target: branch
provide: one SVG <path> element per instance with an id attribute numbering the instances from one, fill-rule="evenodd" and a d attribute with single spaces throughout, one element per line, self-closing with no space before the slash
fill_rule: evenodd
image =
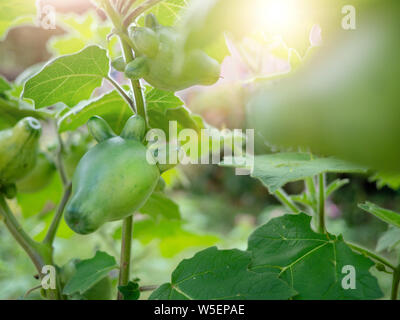
<path id="1" fill-rule="evenodd" d="M 120 263 L 119 286 L 124 286 L 128 284 L 130 274 L 130 270 L 131 248 L 132 239 L 133 223 L 133 216 L 129 216 L 123 220 L 122 231 L 122 239 L 121 248 Z M 121 292 L 118 292 L 118 300 L 123 300 L 123 296 Z"/>
<path id="2" fill-rule="evenodd" d="M 64 150 L 64 145 L 60 134 L 58 131 L 57 125 L 56 127 L 57 135 L 59 146 L 58 148 L 56 157 L 57 167 L 58 170 L 64 187 L 68 185 L 68 180 L 63 162 L 62 155 L 62 154 Z"/>
<path id="3" fill-rule="evenodd" d="M 365 248 L 359 246 L 352 243 L 346 242 L 349 247 L 354 250 L 371 258 L 376 261 L 380 262 L 388 267 L 394 271 L 396 270 L 396 267 L 388 261 L 382 257 L 381 257 Z"/>
<path id="4" fill-rule="evenodd" d="M 52 244 L 54 240 L 61 220 L 65 207 L 68 201 L 72 191 L 72 185 L 73 184 L 69 183 L 64 192 L 64 194 L 60 204 L 55 215 L 46 235 L 45 240 L 44 238 L 43 243 L 47 244 L 52 245 Z"/>
<path id="5" fill-rule="evenodd" d="M 40 244 L 34 241 L 25 231 L 19 223 L 11 211 L 6 202 L 3 195 L 0 195 L 0 214 L 4 217 L 4 222 L 7 228 L 12 235 L 29 256 L 40 274 L 44 262 L 42 257 L 38 251 Z"/>
<path id="6" fill-rule="evenodd" d="M 130 23 L 134 21 L 136 18 L 149 9 L 157 4 L 163 0 L 148 0 L 133 10 L 125 19 L 123 23 L 124 28 L 125 27 L 128 27 Z"/>
<path id="7" fill-rule="evenodd" d="M 276 190 L 274 194 L 277 199 L 284 205 L 294 213 L 297 214 L 301 211 L 290 198 L 283 189 L 279 188 L 281 189 Z"/>

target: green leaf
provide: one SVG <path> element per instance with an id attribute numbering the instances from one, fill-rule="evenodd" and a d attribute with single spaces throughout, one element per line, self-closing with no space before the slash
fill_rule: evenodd
<path id="1" fill-rule="evenodd" d="M 36 9 L 35 0 L 18 0 L 8 1 L 4 0 L 0 2 L 0 39 L 4 36 L 9 29 L 23 23 L 29 22 L 33 22 L 33 19 L 36 15 Z"/>
<path id="2" fill-rule="evenodd" d="M 389 226 L 389 229 L 385 232 L 383 234 L 378 240 L 376 250 L 379 252 L 387 250 L 388 252 L 392 251 L 397 248 L 400 244 L 400 228 L 398 228 L 393 226 Z"/>
<path id="3" fill-rule="evenodd" d="M 400 228 L 400 214 L 396 212 L 382 208 L 370 202 L 366 202 L 358 205 L 360 208 L 374 215 L 379 219 L 391 225 L 393 225 L 399 228 Z"/>
<path id="4" fill-rule="evenodd" d="M 271 273 L 265 274 L 260 274 L 250 271 L 248 267 L 251 261 L 251 254 L 236 249 L 230 250 L 219 250 L 215 247 L 211 247 L 196 254 L 193 258 L 184 260 L 180 263 L 173 273 L 171 279 L 171 283 L 164 284 L 151 295 L 149 299 L 166 300 L 257 300 L 261 299 L 265 300 L 288 299 L 294 295 L 295 291 L 288 286 L 285 282 L 280 280 L 276 275 Z"/>
<path id="5" fill-rule="evenodd" d="M 162 257 L 172 257 L 186 249 L 194 247 L 205 247 L 213 245 L 219 240 L 217 236 L 199 234 L 186 230 L 184 226 L 184 222 L 179 220 L 174 220 L 160 219 L 158 220 L 150 219 L 140 221 L 136 221 L 134 226 L 135 230 L 133 238 L 138 240 L 145 245 L 154 240 L 159 240 L 159 246 Z"/>
<path id="6" fill-rule="evenodd" d="M 370 178 L 370 181 L 376 181 L 377 189 L 381 189 L 386 186 L 394 190 L 399 190 L 400 188 L 400 174 L 398 173 L 394 173 L 378 172 Z"/>
<path id="7" fill-rule="evenodd" d="M 193 129 L 197 131 L 201 130 L 204 124 L 200 121 L 197 116 L 193 114 L 183 105 L 183 101 L 172 92 L 163 91 L 155 88 L 147 87 L 145 93 L 147 105 L 147 114 L 150 127 L 160 129 L 164 131 L 168 139 L 170 121 L 177 121 L 178 125 L 178 131 L 185 128 Z"/>
<path id="8" fill-rule="evenodd" d="M 127 285 L 123 286 L 118 286 L 118 290 L 122 293 L 124 300 L 139 300 L 140 294 L 139 285 L 138 281 L 132 282 L 133 281 L 129 281 Z"/>
<path id="9" fill-rule="evenodd" d="M 82 294 L 88 290 L 96 284 L 101 280 L 106 277 L 111 270 L 118 268 L 115 258 L 102 251 L 97 251 L 95 256 L 90 259 L 80 261 L 76 266 L 76 272 L 68 282 L 63 290 L 63 294 L 70 295 L 76 293 Z"/>
<path id="10" fill-rule="evenodd" d="M 376 299 L 381 297 L 382 293 L 375 278 L 369 273 L 369 269 L 376 264 L 369 259 L 352 251 L 346 244 L 341 237 L 337 237 L 330 234 L 317 234 L 310 228 L 311 217 L 303 213 L 298 215 L 287 215 L 274 219 L 257 229 L 249 238 L 248 251 L 252 253 L 252 262 L 249 270 L 259 272 L 276 273 L 282 279 L 290 284 L 298 293 L 295 299 Z M 356 288 L 345 290 L 342 286 L 342 281 L 347 273 L 342 273 L 343 267 L 348 265 L 355 267 L 356 277 Z"/>
<path id="11" fill-rule="evenodd" d="M 7 100 L 0 97 L 0 130 L 2 130 L 13 126 L 21 119 L 29 116 L 34 117 L 40 120 L 50 117 L 48 113 L 36 111 L 31 109 L 25 108 L 23 104 L 20 101 L 12 99 L 13 100 Z"/>
<path id="12" fill-rule="evenodd" d="M 367 168 L 334 158 L 318 158 L 308 153 L 278 153 L 274 154 L 256 156 L 254 159 L 254 168 L 252 173 L 252 177 L 259 179 L 268 189 L 270 193 L 273 193 L 280 188 L 289 182 L 297 181 L 323 173 L 333 172 L 336 173 L 363 173 L 367 171 Z M 221 165 L 226 166 L 232 166 L 227 164 L 226 158 Z"/>
<path id="13" fill-rule="evenodd" d="M 6 91 L 11 90 L 12 88 L 9 82 L 1 76 L 0 77 L 0 94 L 1 94 Z"/>
<path id="14" fill-rule="evenodd" d="M 110 125 L 114 131 L 118 134 L 122 131 L 123 127 L 128 119 L 133 113 L 130 107 L 117 91 L 112 91 L 92 100 L 79 104 L 64 114 L 60 119 L 58 124 L 60 132 L 73 131 L 81 126 L 86 124 L 91 117 L 97 115 L 103 117 Z"/>
<path id="15" fill-rule="evenodd" d="M 154 13 L 156 16 L 160 24 L 167 26 L 173 26 L 176 22 L 180 20 L 180 11 L 187 6 L 188 0 L 165 0 L 160 2 L 147 11 L 146 10 L 145 14 Z M 138 22 L 139 25 L 144 26 L 144 19 L 145 18 L 141 17 Z"/>
<path id="16" fill-rule="evenodd" d="M 164 193 L 160 192 L 154 192 L 147 201 L 143 207 L 139 210 L 142 214 L 146 214 L 154 218 L 162 217 L 168 219 L 180 219 L 181 217 L 179 206 L 172 200 L 167 197 Z"/>
<path id="17" fill-rule="evenodd" d="M 105 50 L 97 46 L 90 46 L 75 54 L 60 57 L 54 60 L 45 66 L 42 71 L 30 79 L 25 83 L 23 97 L 31 99 L 35 102 L 35 108 L 40 108 L 52 105 L 58 102 L 62 102 L 70 107 L 74 106 L 82 100 L 89 99 L 93 91 L 102 84 L 103 78 L 107 77 L 109 70 L 109 60 Z"/>

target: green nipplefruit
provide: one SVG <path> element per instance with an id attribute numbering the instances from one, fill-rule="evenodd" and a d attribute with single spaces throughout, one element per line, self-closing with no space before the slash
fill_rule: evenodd
<path id="1" fill-rule="evenodd" d="M 38 149 L 38 144 L 41 133 L 41 125 L 39 121 L 31 117 L 27 117 L 19 121 L 13 128 L 1 131 L 0 132 L 0 186 L 8 186 L 23 178 L 31 172 L 35 166 Z"/>
<path id="2" fill-rule="evenodd" d="M 127 122 L 120 136 L 116 136 L 106 122 L 101 117 L 92 117 L 88 123 L 89 132 L 95 137 L 98 142 L 96 146 L 89 150 L 79 163 L 74 174 L 72 182 L 72 195 L 65 211 L 65 220 L 72 230 L 80 234 L 88 234 L 95 231 L 106 222 L 120 220 L 129 216 L 142 207 L 153 192 L 158 183 L 161 171 L 152 155 L 142 143 L 145 133 L 145 120 L 139 116 L 132 116 Z"/>
<path id="3" fill-rule="evenodd" d="M 46 187 L 50 182 L 53 176 L 56 171 L 56 167 L 54 163 L 49 158 L 47 154 L 41 152 L 38 156 L 36 161 L 36 165 L 30 173 L 22 179 L 17 182 L 17 186 L 18 192 L 27 193 L 33 193 L 38 191 Z"/>
<path id="4" fill-rule="evenodd" d="M 159 25 L 153 14 L 146 17 L 146 27 L 132 27 L 130 30 L 130 36 L 137 58 L 132 62 L 126 66 L 125 75 L 131 79 L 137 79 L 142 78 L 155 87 L 163 90 L 172 91 L 178 91 L 196 85 L 211 85 L 218 81 L 220 74 L 220 66 L 217 61 L 207 55 L 204 51 L 197 49 L 186 52 L 182 51 L 182 55 L 178 54 L 181 44 L 181 36 L 174 28 Z"/>

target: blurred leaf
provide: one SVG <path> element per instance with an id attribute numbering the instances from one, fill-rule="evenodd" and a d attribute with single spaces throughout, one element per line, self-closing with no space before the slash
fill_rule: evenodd
<path id="1" fill-rule="evenodd" d="M 338 173 L 363 173 L 367 171 L 365 167 L 347 162 L 342 160 L 331 158 L 317 158 L 308 153 L 278 153 L 274 154 L 262 155 L 254 157 L 254 168 L 252 173 L 252 177 L 259 179 L 268 189 L 270 193 L 273 193 L 280 188 L 289 182 L 297 181 L 323 173 L 331 172 Z M 228 161 L 232 158 L 225 158 L 221 165 L 224 166 L 235 166 L 234 164 L 230 165 Z"/>
<path id="2" fill-rule="evenodd" d="M 397 247 L 400 245 L 400 228 L 392 226 L 389 226 L 389 229 L 385 232 L 383 234 L 378 240 L 376 250 L 379 252 L 387 250 L 388 252 L 392 251 Z"/>
<path id="3" fill-rule="evenodd" d="M 75 53 L 83 49 L 87 45 L 98 45 L 104 48 L 107 48 L 109 56 L 113 58 L 117 55 L 116 45 L 118 41 L 117 37 L 113 37 L 109 40 L 107 40 L 107 35 L 111 33 L 112 27 L 108 20 L 104 21 L 101 20 L 96 12 L 90 11 L 83 16 L 74 14 L 60 15 L 57 16 L 57 24 L 67 31 L 67 34 L 52 37 L 49 43 L 49 48 L 57 55 L 62 55 Z"/>
<path id="4" fill-rule="evenodd" d="M 133 234 L 133 238 L 138 240 L 144 244 L 148 244 L 154 240 L 160 240 L 159 245 L 162 256 L 167 258 L 172 257 L 184 250 L 193 247 L 206 247 L 214 244 L 219 240 L 216 236 L 196 234 L 190 231 L 185 230 L 183 221 L 178 220 L 172 220 L 160 219 L 158 220 L 150 219 L 138 221 L 134 224 L 135 231 Z M 121 236 L 121 231 L 119 228 L 114 237 L 119 239 Z"/>
<path id="5" fill-rule="evenodd" d="M 57 173 L 53 178 L 51 182 L 43 189 L 37 192 L 33 193 L 17 193 L 17 201 L 20 208 L 22 212 L 23 218 L 28 218 L 42 213 L 46 206 L 53 207 L 57 206 L 61 199 L 63 192 L 63 188 L 60 177 Z"/>
<path id="6" fill-rule="evenodd" d="M 180 18 L 180 11 L 187 6 L 188 0 L 164 0 L 159 3 L 153 7 L 149 10 L 145 12 L 145 14 L 154 13 L 158 20 L 160 24 L 167 26 L 171 26 L 175 24 Z M 144 25 L 144 18 L 143 16 L 138 20 L 138 24 L 142 26 Z M 142 3 L 145 0 L 141 0 Z"/>
<path id="7" fill-rule="evenodd" d="M 252 262 L 250 266 L 250 271 L 259 272 L 276 273 L 282 280 L 287 281 L 299 294 L 294 298 L 303 300 L 312 299 L 326 299 L 330 300 L 341 299 L 377 299 L 382 297 L 382 293 L 375 278 L 369 273 L 369 269 L 376 264 L 369 259 L 355 253 L 347 246 L 341 237 L 336 237 L 330 234 L 317 234 L 310 228 L 311 217 L 303 213 L 296 215 L 286 215 L 272 220 L 259 228 L 249 237 L 248 250 L 252 255 Z M 356 289 L 346 290 L 342 287 L 342 280 L 346 274 L 342 272 L 343 267 L 348 265 L 353 266 L 356 271 Z"/>
<path id="8" fill-rule="evenodd" d="M 36 16 L 36 9 L 35 0 L 16 0 L 10 1 L 4 0 L 0 2 L 0 41 L 4 35 L 5 35 L 9 28 L 14 27 L 20 24 L 29 22 L 33 22 L 33 20 Z"/>
<path id="9" fill-rule="evenodd" d="M 43 241 L 51 224 L 53 220 L 57 208 L 56 208 L 50 212 L 46 214 L 46 217 L 42 224 L 42 228 L 41 231 L 34 235 L 33 237 L 35 241 Z M 56 235 L 57 238 L 68 239 L 75 235 L 75 234 L 70 227 L 66 224 L 65 219 L 61 219 Z"/>
<path id="10" fill-rule="evenodd" d="M 370 181 L 376 181 L 377 189 L 381 189 L 386 186 L 394 190 L 396 190 L 400 189 L 400 174 L 396 173 L 395 173 L 378 172 L 370 178 Z"/>
<path id="11" fill-rule="evenodd" d="M 103 117 L 110 125 L 117 134 L 121 132 L 127 120 L 133 113 L 130 107 L 117 91 L 114 90 L 94 99 L 79 104 L 64 114 L 60 119 L 58 124 L 60 132 L 73 131 L 86 124 L 91 117 L 97 115 Z"/>
<path id="12" fill-rule="evenodd" d="M 366 202 L 358 205 L 360 208 L 374 215 L 379 219 L 391 225 L 393 225 L 399 228 L 400 228 L 400 214 L 396 212 L 382 208 L 370 202 Z"/>
<path id="13" fill-rule="evenodd" d="M 147 105 L 147 112 L 149 121 L 149 125 L 153 128 L 157 128 L 163 130 L 168 138 L 169 130 L 169 125 L 170 121 L 177 121 L 178 125 L 178 130 L 186 128 L 190 128 L 200 132 L 201 126 L 204 124 L 200 122 L 197 116 L 193 114 L 183 105 L 183 101 L 181 100 L 172 92 L 163 91 L 155 88 L 147 87 L 145 93 Z"/>
<path id="14" fill-rule="evenodd" d="M 118 290 L 122 293 L 124 300 L 139 300 L 140 295 L 139 284 L 136 280 L 135 282 L 129 281 L 127 285 L 123 286 L 118 286 Z"/>
<path id="15" fill-rule="evenodd" d="M 24 88 L 24 97 L 34 100 L 36 109 L 52 105 L 58 102 L 62 102 L 71 107 L 83 100 L 90 98 L 93 90 L 102 84 L 103 78 L 107 77 L 109 70 L 109 61 L 106 51 L 97 46 L 90 46 L 76 54 L 61 57 L 54 60 L 45 66 L 43 70 L 26 82 Z"/>
<path id="16" fill-rule="evenodd" d="M 13 99 L 14 100 L 7 100 L 0 97 L 0 130 L 8 128 L 15 125 L 22 118 L 30 116 L 42 120 L 50 116 L 48 113 L 44 112 L 37 111 L 32 109 L 28 109 L 23 107 L 24 105 L 17 100 Z"/>
<path id="17" fill-rule="evenodd" d="M 4 92 L 10 90 L 11 90 L 12 87 L 11 86 L 9 82 L 0 75 L 0 95 Z"/>
<path id="18" fill-rule="evenodd" d="M 249 270 L 248 267 L 251 261 L 251 254 L 236 249 L 230 250 L 219 250 L 215 247 L 211 247 L 198 253 L 192 258 L 184 260 L 180 263 L 173 273 L 171 279 L 171 283 L 166 283 L 156 290 L 150 297 L 150 299 L 161 300 L 265 300 L 290 299 L 296 292 L 288 286 L 285 282 L 279 279 L 277 275 L 271 273 L 267 274 L 258 274 Z"/>
<path id="19" fill-rule="evenodd" d="M 167 197 L 164 193 L 160 192 L 154 192 L 147 201 L 143 207 L 139 210 L 142 214 L 146 214 L 154 218 L 162 217 L 168 219 L 180 219 L 181 217 L 179 206 L 172 200 Z"/>
<path id="20" fill-rule="evenodd" d="M 76 293 L 82 294 L 88 290 L 100 281 L 107 276 L 110 271 L 118 268 L 115 258 L 102 251 L 97 251 L 95 256 L 90 259 L 80 261 L 76 266 L 76 272 L 68 282 L 65 286 L 63 290 L 63 294 L 70 295 Z"/>

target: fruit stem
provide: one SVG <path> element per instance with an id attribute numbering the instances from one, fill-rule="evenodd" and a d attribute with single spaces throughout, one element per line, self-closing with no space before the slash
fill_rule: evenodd
<path id="1" fill-rule="evenodd" d="M 68 185 L 68 179 L 65 170 L 64 164 L 62 159 L 62 155 L 64 150 L 64 144 L 61 137 L 60 133 L 58 132 L 58 128 L 56 124 L 56 132 L 59 146 L 58 147 L 56 158 L 57 164 L 57 168 L 64 187 Z"/>
<path id="2" fill-rule="evenodd" d="M 135 106 L 133 100 L 129 97 L 121 86 L 113 79 L 109 76 L 106 77 L 106 78 L 116 89 L 119 93 L 129 105 L 134 112 L 136 112 Z"/>
<path id="3" fill-rule="evenodd" d="M 130 271 L 131 247 L 132 242 L 133 220 L 133 216 L 126 218 L 123 220 L 122 231 L 121 251 L 120 260 L 119 286 L 123 286 L 127 285 L 129 281 Z M 123 300 L 123 296 L 121 292 L 118 292 L 117 300 Z"/>

